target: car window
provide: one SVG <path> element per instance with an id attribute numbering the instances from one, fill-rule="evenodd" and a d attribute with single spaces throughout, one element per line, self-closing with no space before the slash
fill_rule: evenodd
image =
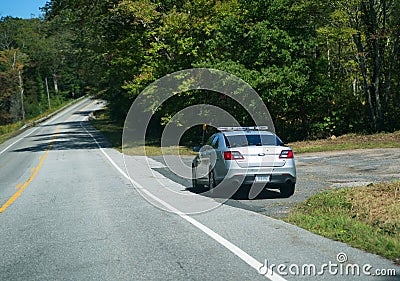
<path id="1" fill-rule="evenodd" d="M 282 142 L 274 135 L 253 134 L 249 135 L 240 134 L 238 135 L 232 135 L 226 136 L 226 141 L 227 147 L 233 147 L 254 146 L 271 146 L 282 145 Z"/>

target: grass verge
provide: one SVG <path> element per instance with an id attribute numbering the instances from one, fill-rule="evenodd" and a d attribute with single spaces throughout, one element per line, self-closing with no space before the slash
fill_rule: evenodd
<path id="1" fill-rule="evenodd" d="M 392 260 L 396 263 L 400 265 L 400 182 L 382 183 L 361 187 L 341 189 L 325 192 L 318 194 L 299 204 L 296 208 L 292 209 L 285 221 L 320 235 L 342 242 L 371 253 L 377 254 Z"/>
<path id="2" fill-rule="evenodd" d="M 112 146 L 120 151 L 122 150 L 122 142 L 123 122 L 116 122 L 111 119 L 106 109 L 96 111 L 94 117 L 89 119 L 91 124 L 98 130 L 102 133 L 111 144 Z"/>
<path id="3" fill-rule="evenodd" d="M 11 138 L 19 133 L 19 129 L 23 126 L 22 122 L 18 122 L 16 123 L 3 126 L 0 126 L 0 144 L 7 140 L 7 139 Z"/>
<path id="4" fill-rule="evenodd" d="M 334 151 L 339 150 L 363 149 L 376 148 L 400 148 L 400 131 L 392 133 L 382 133 L 370 135 L 351 134 L 347 134 L 342 136 L 326 139 L 307 141 L 294 142 L 289 144 L 296 153 L 314 152 Z"/>

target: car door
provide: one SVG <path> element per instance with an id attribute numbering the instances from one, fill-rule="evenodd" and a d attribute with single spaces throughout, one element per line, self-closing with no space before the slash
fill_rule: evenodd
<path id="1" fill-rule="evenodd" d="M 208 183 L 208 176 L 210 169 L 211 163 L 214 161 L 211 159 L 214 159 L 213 155 L 215 154 L 214 149 L 212 145 L 216 139 L 217 135 L 212 135 L 208 140 L 205 145 L 201 148 L 199 152 L 199 156 L 197 161 L 196 174 L 196 178 L 201 181 L 204 182 Z"/>
<path id="2" fill-rule="evenodd" d="M 210 146 L 214 149 L 213 153 L 211 153 L 211 157 L 210 161 L 211 167 L 214 171 L 214 174 L 217 181 L 218 182 L 222 181 L 226 174 L 226 170 L 225 162 L 223 156 L 223 149 L 224 143 L 221 135 L 217 135 L 213 140 Z"/>

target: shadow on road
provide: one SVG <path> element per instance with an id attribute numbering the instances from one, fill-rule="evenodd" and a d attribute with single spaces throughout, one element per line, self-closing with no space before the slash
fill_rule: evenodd
<path id="1" fill-rule="evenodd" d="M 186 187 L 185 190 L 196 194 L 212 198 L 240 200 L 253 200 L 273 199 L 282 198 L 278 190 L 263 189 L 256 197 L 251 199 L 249 198 L 250 186 L 242 186 L 232 195 L 227 196 L 227 192 L 222 191 L 218 191 L 218 188 L 212 192 L 209 191 L 207 187 L 200 187 L 196 188 L 192 187 L 192 183 L 191 179 L 184 178 L 176 174 L 168 168 L 166 167 L 164 168 L 151 168 L 154 170 L 173 181 L 178 183 Z M 227 188 L 235 188 L 231 186 L 227 186 Z"/>
<path id="2" fill-rule="evenodd" d="M 250 187 L 246 186 L 242 186 L 231 196 L 226 196 L 226 192 L 217 192 L 219 191 L 209 192 L 209 191 L 207 187 L 203 188 L 197 188 L 189 187 L 185 189 L 188 191 L 201 195 L 213 198 L 227 199 L 242 200 L 256 200 L 271 199 L 282 198 L 282 197 L 279 192 L 274 190 L 264 189 L 254 198 L 249 198 Z"/>
<path id="3" fill-rule="evenodd" d="M 97 143 L 93 140 L 92 136 L 87 133 L 88 132 L 94 136 L 102 148 L 106 148 L 111 147 L 110 143 L 103 137 L 103 135 L 93 128 L 88 121 L 78 121 L 76 122 L 64 122 L 40 126 L 43 128 L 51 128 L 52 133 L 44 133 L 28 137 L 30 146 L 27 146 L 13 150 L 13 152 L 38 152 L 47 151 L 51 144 L 51 150 L 69 150 L 92 149 L 98 149 Z M 61 129 L 57 132 L 56 128 L 61 125 Z"/>

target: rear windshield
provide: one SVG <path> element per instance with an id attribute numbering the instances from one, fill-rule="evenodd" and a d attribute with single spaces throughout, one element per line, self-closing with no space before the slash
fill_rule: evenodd
<path id="1" fill-rule="evenodd" d="M 264 134 L 259 135 L 255 134 L 249 135 L 239 134 L 241 135 L 235 135 L 225 136 L 225 139 L 227 147 L 233 147 L 254 146 L 279 146 L 284 144 L 274 135 L 262 135 Z"/>

